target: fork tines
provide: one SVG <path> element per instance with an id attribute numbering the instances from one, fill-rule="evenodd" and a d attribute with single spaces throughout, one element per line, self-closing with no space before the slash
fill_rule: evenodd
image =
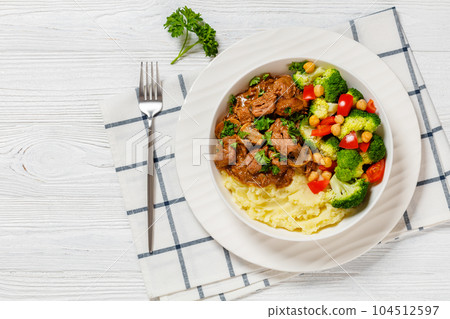
<path id="1" fill-rule="evenodd" d="M 145 62 L 145 71 L 144 68 L 144 62 L 141 62 L 140 75 L 139 95 L 139 99 L 143 101 L 156 101 L 161 100 L 162 94 L 161 90 L 161 86 L 159 78 L 158 62 L 155 62 L 156 66 L 155 68 L 156 80 L 154 76 L 154 71 L 153 62 L 150 63 L 150 83 L 149 80 L 149 73 L 148 62 Z M 145 76 L 145 81 L 143 80 Z"/>

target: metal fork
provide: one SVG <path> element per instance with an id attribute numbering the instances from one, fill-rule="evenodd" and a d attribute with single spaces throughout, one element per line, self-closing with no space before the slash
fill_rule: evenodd
<path id="1" fill-rule="evenodd" d="M 147 214 L 148 218 L 148 244 L 149 252 L 152 253 L 153 249 L 153 232 L 154 210 L 153 194 L 154 164 L 154 141 L 152 141 L 153 137 L 154 127 L 153 119 L 162 110 L 162 86 L 159 77 L 158 62 L 156 62 L 156 79 L 155 81 L 153 63 L 152 61 L 150 75 L 151 82 L 149 82 L 148 62 L 145 62 L 145 71 L 144 68 L 144 62 L 141 62 L 140 71 L 139 98 L 139 107 L 142 112 L 147 115 L 149 129 L 148 134 L 149 138 L 148 143 L 148 154 L 147 197 L 148 210 Z"/>

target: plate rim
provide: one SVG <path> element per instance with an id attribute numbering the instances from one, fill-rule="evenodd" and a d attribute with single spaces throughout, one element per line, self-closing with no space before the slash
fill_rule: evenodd
<path id="1" fill-rule="evenodd" d="M 402 89 L 398 94 L 407 95 L 407 106 L 413 113 L 415 119 L 414 124 L 417 134 L 416 138 L 419 143 L 416 143 L 418 147 L 416 153 L 421 154 L 420 132 L 417 118 L 412 103 L 400 81 L 390 68 L 377 56 L 372 52 L 361 44 L 332 31 L 321 29 L 306 27 L 290 27 L 288 28 L 281 28 L 268 30 L 255 34 L 261 36 L 266 36 L 270 37 L 282 32 L 292 31 L 295 30 L 299 33 L 311 31 L 338 37 L 336 44 L 340 41 L 351 43 L 366 54 L 370 55 L 374 61 L 372 63 L 380 63 L 387 69 L 390 74 L 390 78 L 399 84 Z M 268 268 L 287 271 L 303 271 L 303 268 L 297 268 L 278 266 L 263 262 L 256 262 L 251 258 L 247 258 L 234 249 L 222 237 L 216 238 L 217 234 L 213 234 L 208 231 L 208 225 L 205 226 L 202 221 L 196 214 L 196 207 L 191 204 L 193 198 L 186 188 L 186 184 L 183 180 L 183 174 L 180 174 L 184 164 L 180 155 L 180 150 L 182 141 L 180 133 L 181 124 L 184 119 L 181 113 L 177 126 L 175 149 L 176 166 L 180 177 L 180 183 L 185 194 L 186 199 L 194 214 L 206 231 L 223 246 L 240 257 L 249 261 Z M 236 43 L 225 50 L 214 60 L 204 68 L 194 81 L 187 96 L 182 109 L 191 102 L 192 94 L 195 94 L 196 87 L 204 75 L 216 65 L 224 62 L 224 58 L 231 53 L 233 53 L 233 49 L 243 45 L 250 37 L 236 42 Z M 358 254 L 346 259 L 343 263 L 348 262 L 360 256 L 377 244 L 377 242 L 373 242 L 364 249 Z M 415 166 L 416 170 L 413 174 L 413 180 L 417 183 L 421 159 L 419 156 Z M 378 233 L 383 238 L 391 231 L 398 221 L 397 217 L 390 228 Z M 414 193 L 415 185 L 407 195 L 408 199 L 407 203 L 402 204 L 406 206 L 410 201 Z M 322 267 L 318 265 L 313 270 L 321 270 L 334 267 L 335 265 Z M 363 218 L 349 228 L 355 227 L 364 222 Z M 376 93 L 376 89 L 373 89 L 368 82 L 367 87 Z M 242 223 L 234 214 L 232 218 L 236 218 L 237 222 Z M 306 242 L 295 242 L 296 245 L 300 245 Z M 394 145 L 395 143 L 395 137 L 392 131 Z M 390 180 L 384 191 L 389 187 Z M 280 239 L 267 238 L 280 241 Z M 396 153 L 395 146 L 394 147 L 394 154 Z M 414 166 L 409 166 L 410 170 Z M 253 233 L 257 231 L 252 229 Z M 341 236 L 338 233 L 336 237 Z M 385 110 L 386 114 L 390 113 Z M 247 224 L 245 227 L 250 228 Z M 255 35 L 250 36 L 255 38 Z M 335 236 L 330 237 L 335 239 Z M 321 242 L 321 239 L 316 240 Z"/>

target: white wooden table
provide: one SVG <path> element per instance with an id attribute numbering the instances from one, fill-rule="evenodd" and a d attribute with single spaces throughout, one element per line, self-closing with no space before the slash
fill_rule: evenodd
<path id="1" fill-rule="evenodd" d="M 170 75 L 204 66 L 209 62 L 199 49 L 172 67 L 168 64 L 178 51 L 179 45 L 162 27 L 166 17 L 177 7 L 184 5 L 182 1 L 34 0 L 1 0 L 0 5 L 0 276 L 0 299 L 147 299 L 138 265 L 98 105 L 98 101 L 138 84 L 138 60 L 159 60 L 162 75 Z M 400 2 L 381 0 L 374 4 L 357 0 L 333 1 L 318 0 L 308 1 L 223 1 L 219 2 L 195 0 L 188 5 L 200 13 L 216 29 L 221 51 L 247 35 L 267 28 L 298 25 L 324 27 L 345 22 L 362 14 L 397 5 L 404 27 L 446 132 L 450 136 L 450 40 L 448 36 L 450 3 L 444 0 L 405 0 Z M 444 225 L 398 242 L 379 246 L 344 267 L 353 279 L 339 269 L 316 274 L 307 274 L 250 296 L 248 300 L 268 299 L 309 300 L 368 299 L 354 280 L 376 299 L 450 299 L 449 247 L 450 225 Z"/>

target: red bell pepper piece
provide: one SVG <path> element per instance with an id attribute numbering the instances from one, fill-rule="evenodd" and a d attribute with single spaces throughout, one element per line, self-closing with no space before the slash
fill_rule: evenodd
<path id="1" fill-rule="evenodd" d="M 363 142 L 359 144 L 359 148 L 360 148 L 362 152 L 366 152 L 368 149 L 370 145 L 370 142 L 366 143 Z"/>
<path id="2" fill-rule="evenodd" d="M 332 125 L 336 123 L 335 121 L 335 117 L 333 116 L 329 116 L 331 117 L 328 117 L 320 121 L 320 125 Z"/>
<path id="3" fill-rule="evenodd" d="M 377 109 L 376 108 L 374 104 L 374 101 L 371 99 L 370 99 L 367 104 L 366 111 L 370 113 L 375 113 Z"/>
<path id="4" fill-rule="evenodd" d="M 322 180 L 312 181 L 307 184 L 311 191 L 315 194 L 317 194 L 322 191 L 328 186 L 329 182 L 329 180 L 324 180 L 326 179 Z"/>
<path id="5" fill-rule="evenodd" d="M 315 94 L 314 93 L 314 85 L 308 85 L 304 87 L 303 92 L 303 99 L 306 100 L 312 100 L 316 98 Z"/>
<path id="6" fill-rule="evenodd" d="M 349 94 L 342 94 L 339 99 L 338 104 L 337 115 L 347 116 L 349 113 L 353 105 L 353 96 Z"/>
<path id="7" fill-rule="evenodd" d="M 325 136 L 329 134 L 331 134 L 331 125 L 321 125 L 319 124 L 315 130 L 314 128 L 311 132 L 311 136 Z"/>
<path id="8" fill-rule="evenodd" d="M 348 149 L 357 149 L 358 147 L 358 142 L 356 133 L 353 130 L 352 132 L 346 135 L 341 141 L 339 145 L 341 148 Z"/>

